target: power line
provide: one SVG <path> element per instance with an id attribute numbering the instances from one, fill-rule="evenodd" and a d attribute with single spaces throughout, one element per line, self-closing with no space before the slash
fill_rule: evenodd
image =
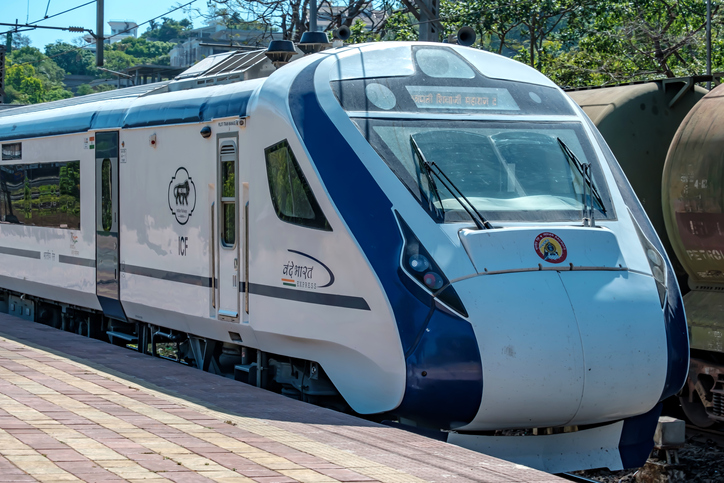
<path id="1" fill-rule="evenodd" d="M 86 6 L 96 2 L 96 0 L 92 0 L 76 7 L 71 8 L 59 13 L 50 16 L 46 16 L 42 19 L 37 20 L 26 25 L 34 25 L 43 21 L 59 16 L 72 11 Z M 21 32 L 16 29 L 12 29 L 4 32 L 1 32 L 0 35 L 4 35 L 8 33 L 14 33 Z M 22 31 L 33 30 L 31 29 L 27 29 Z"/>
<path id="2" fill-rule="evenodd" d="M 186 7 L 194 3 L 199 0 L 192 0 L 187 3 L 179 6 L 160 15 L 135 26 L 136 27 L 130 27 L 125 30 L 116 33 L 115 36 L 125 33 L 163 17 L 178 10 Z M 52 56 L 48 56 L 47 58 L 52 59 L 66 54 L 78 52 L 88 46 L 98 42 L 88 42 L 76 48 L 61 52 Z M 45 59 L 42 59 L 38 61 L 32 61 L 15 65 L 30 65 L 38 63 Z M 98 37 L 103 38 L 102 32 Z M 94 1 L 90 3 L 95 3 L 95 0 Z"/>
<path id="3" fill-rule="evenodd" d="M 91 4 L 96 3 L 96 0 L 91 0 L 81 5 L 71 8 L 59 13 L 51 15 L 52 16 L 47 16 L 47 9 L 46 12 L 46 16 L 42 19 L 37 20 L 33 22 L 31 22 L 31 24 L 35 24 L 45 20 L 59 16 L 72 11 L 86 6 Z"/>

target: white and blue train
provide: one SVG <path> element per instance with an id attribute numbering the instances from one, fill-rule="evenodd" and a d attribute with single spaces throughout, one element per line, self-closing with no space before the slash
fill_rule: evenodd
<path id="1" fill-rule="evenodd" d="M 134 342 L 145 352 L 148 341 L 174 341 L 184 361 L 294 396 L 417 427 L 439 429 L 450 442 L 554 472 L 599 467 L 617 469 L 642 465 L 649 452 L 662 401 L 682 388 L 688 367 L 688 337 L 680 293 L 664 250 L 618 164 L 593 124 L 561 90 L 539 72 L 504 57 L 457 45 L 420 43 L 380 43 L 327 50 L 274 69 L 262 52 L 213 55 L 174 80 L 0 112 L 0 285 L 4 310 L 87 334 L 100 333 L 119 343 Z"/>

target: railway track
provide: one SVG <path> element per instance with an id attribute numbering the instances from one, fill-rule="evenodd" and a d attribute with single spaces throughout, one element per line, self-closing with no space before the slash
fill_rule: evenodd
<path id="1" fill-rule="evenodd" d="M 600 483 L 599 481 L 570 473 L 561 473 L 556 475 L 566 480 L 567 480 L 579 483 Z"/>
<path id="2" fill-rule="evenodd" d="M 687 443 L 694 441 L 704 443 L 708 441 L 712 441 L 720 447 L 724 449 L 724 431 L 708 428 L 702 428 L 688 424 L 686 426 L 686 435 Z"/>

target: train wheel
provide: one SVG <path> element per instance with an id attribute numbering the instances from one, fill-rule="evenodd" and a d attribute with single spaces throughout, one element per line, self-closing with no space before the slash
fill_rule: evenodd
<path id="1" fill-rule="evenodd" d="M 689 402 L 689 396 L 684 396 L 679 398 L 680 403 L 683 411 L 688 420 L 698 427 L 705 428 L 710 427 L 715 424 L 715 421 L 709 417 L 704 406 L 699 397 L 698 393 L 693 393 L 693 402 Z"/>

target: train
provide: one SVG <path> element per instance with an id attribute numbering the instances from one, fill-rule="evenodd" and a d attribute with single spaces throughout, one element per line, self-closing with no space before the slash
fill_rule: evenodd
<path id="1" fill-rule="evenodd" d="M 603 137 L 577 104 L 540 72 L 505 57 L 455 44 L 382 42 L 329 49 L 303 56 L 288 48 L 292 61 L 274 51 L 235 52 L 208 57 L 172 80 L 0 112 L 0 217 L 0 309 L 21 317 L 158 355 L 159 342 L 174 346 L 178 361 L 292 397 L 429 434 L 449 442 L 551 472 L 607 467 L 613 470 L 644 465 L 664 400 L 682 389 L 689 364 L 689 346 L 682 298 L 666 251 Z"/>
<path id="2" fill-rule="evenodd" d="M 721 130 L 719 123 L 723 89 L 719 86 L 710 91 L 697 84 L 718 80 L 705 76 L 669 79 L 603 88 L 574 90 L 568 93 L 589 115 L 611 147 L 661 238 L 672 261 L 682 291 L 688 321 L 691 352 L 690 367 L 686 384 L 679 396 L 678 401 L 685 417 L 697 426 L 708 427 L 724 422 L 724 299 L 721 292 L 724 288 L 722 227 L 721 176 Z"/>

